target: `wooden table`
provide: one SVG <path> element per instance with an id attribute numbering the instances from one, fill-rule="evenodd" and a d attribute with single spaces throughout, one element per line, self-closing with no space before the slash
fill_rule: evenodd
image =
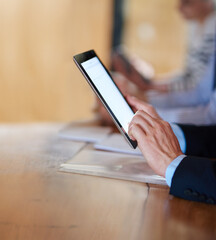
<path id="1" fill-rule="evenodd" d="M 100 240 L 111 240 L 144 239 L 148 240 L 155 239 L 216 239 L 216 206 L 187 201 L 170 196 L 168 188 L 159 186 L 83 175 L 58 172 L 60 164 L 71 158 L 73 142 L 59 139 L 57 134 L 62 124 L 28 124 L 26 125 L 0 125 L 0 240 L 7 240 L 35 240 L 51 239 Z"/>

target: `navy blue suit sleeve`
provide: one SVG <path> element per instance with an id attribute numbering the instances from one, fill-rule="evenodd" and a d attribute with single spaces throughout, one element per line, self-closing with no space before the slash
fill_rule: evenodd
<path id="1" fill-rule="evenodd" d="M 183 198 L 189 200 L 203 202 L 207 203 L 216 204 L 216 161 L 211 160 L 207 158 L 191 157 L 188 156 L 184 158 L 177 168 L 172 179 L 172 182 L 170 190 L 170 194 L 174 195 L 174 196 Z"/>
<path id="2" fill-rule="evenodd" d="M 187 125 L 183 125 L 179 124 L 184 133 L 186 142 L 186 155 L 193 155 L 203 157 L 216 158 L 216 125 L 208 126 L 201 126 Z"/>

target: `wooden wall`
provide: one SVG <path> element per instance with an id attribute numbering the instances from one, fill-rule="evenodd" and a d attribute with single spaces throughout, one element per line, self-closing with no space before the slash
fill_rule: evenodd
<path id="1" fill-rule="evenodd" d="M 97 0 L 85 1 L 87 0 L 0 0 L 0 92 L 0 121 L 66 121 L 88 117 L 90 116 L 93 99 L 93 95 L 85 81 L 76 68 L 72 60 L 73 54 L 93 48 L 95 48 L 105 62 L 108 62 L 109 52 L 110 48 L 111 14 L 112 1 L 108 0 L 101 1 Z"/>
<path id="2" fill-rule="evenodd" d="M 107 64 L 109 63 L 110 43 L 112 26 L 112 0 L 13 0 L 0 0 L 0 108 L 0 122 L 54 121 L 68 121 L 91 116 L 91 108 L 94 98 L 90 89 L 76 68 L 72 60 L 74 54 L 94 47 Z M 128 20 L 127 43 L 131 50 L 139 53 L 143 57 L 155 64 L 157 70 L 166 70 L 178 66 L 183 38 L 181 34 L 183 30 L 182 23 L 173 8 L 175 0 L 128 0 L 130 11 Z M 157 35 L 153 34 L 153 38 L 146 39 L 137 35 L 137 29 L 144 29 L 151 32 L 152 23 L 156 29 Z M 150 27 L 146 25 L 142 23 L 150 23 Z"/>

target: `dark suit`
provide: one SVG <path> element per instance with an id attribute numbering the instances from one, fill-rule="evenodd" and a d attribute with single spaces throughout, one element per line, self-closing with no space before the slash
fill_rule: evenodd
<path id="1" fill-rule="evenodd" d="M 186 148 L 186 153 L 187 157 L 184 158 L 177 168 L 174 174 L 170 190 L 170 193 L 175 196 L 190 200 L 214 204 L 216 204 L 216 161 L 211 160 L 210 158 L 216 158 L 216 126 L 203 126 L 183 125 L 179 125 L 183 131 L 185 136 L 187 149 Z M 216 87 L 216 47 L 214 53 L 215 57 L 214 80 L 214 90 Z"/>
<path id="2" fill-rule="evenodd" d="M 210 158 L 216 158 L 216 126 L 202 126 L 198 127 L 190 125 L 179 125 L 183 131 L 185 135 L 187 148 L 186 153 L 188 156 L 184 158 L 177 168 L 174 174 L 170 190 L 170 193 L 175 196 L 190 200 L 208 203 L 216 204 L 216 161 L 209 159 Z"/>

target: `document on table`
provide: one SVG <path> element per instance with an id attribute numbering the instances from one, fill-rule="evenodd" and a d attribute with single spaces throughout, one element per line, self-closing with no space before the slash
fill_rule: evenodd
<path id="1" fill-rule="evenodd" d="M 123 153 L 135 155 L 142 156 L 142 152 L 138 149 L 140 148 L 132 149 L 122 135 L 118 133 L 114 133 L 107 136 L 107 137 L 101 140 L 101 141 L 94 144 L 94 148 L 96 149 L 108 151 Z"/>
<path id="2" fill-rule="evenodd" d="M 91 126 L 86 125 L 88 124 L 77 123 L 73 123 L 68 125 L 59 132 L 59 136 L 62 138 L 77 141 L 90 142 L 95 143 L 100 141 L 107 137 L 111 132 L 113 130 L 109 127 Z"/>
<path id="3" fill-rule="evenodd" d="M 63 164 L 61 164 L 60 171 L 67 172 L 83 174 L 105 177 L 110 178 L 129 180 L 141 182 L 166 185 L 166 182 L 164 178 L 155 174 L 144 159 L 143 157 L 117 153 L 108 152 L 92 150 L 86 150 L 84 149 L 75 156 L 75 157 Z"/>

